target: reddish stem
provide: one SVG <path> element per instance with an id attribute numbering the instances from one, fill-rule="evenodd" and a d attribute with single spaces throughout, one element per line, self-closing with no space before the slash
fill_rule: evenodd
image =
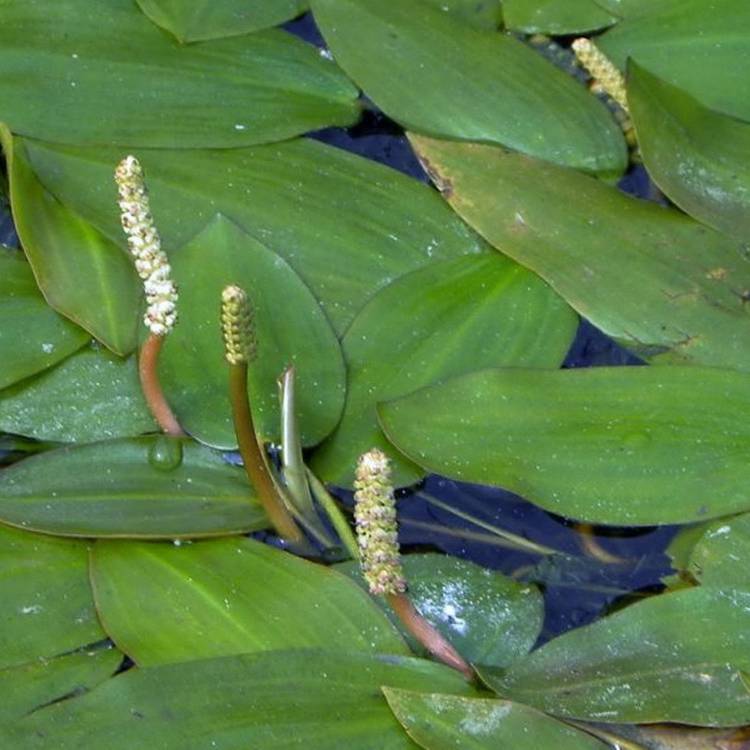
<path id="1" fill-rule="evenodd" d="M 140 350 L 139 361 L 139 374 L 141 386 L 147 405 L 159 426 L 166 434 L 174 436 L 184 436 L 185 434 L 165 398 L 158 376 L 158 360 L 162 344 L 163 337 L 150 334 Z"/>

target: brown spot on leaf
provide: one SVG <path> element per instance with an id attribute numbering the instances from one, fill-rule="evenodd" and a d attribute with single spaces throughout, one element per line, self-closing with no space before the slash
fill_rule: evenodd
<path id="1" fill-rule="evenodd" d="M 433 183 L 446 199 L 450 199 L 453 194 L 453 185 L 450 179 L 441 174 L 438 168 L 425 156 L 417 152 L 418 159 L 421 165 L 430 178 Z"/>

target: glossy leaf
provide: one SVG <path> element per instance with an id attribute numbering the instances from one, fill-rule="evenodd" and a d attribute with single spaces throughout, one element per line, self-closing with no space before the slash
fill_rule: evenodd
<path id="1" fill-rule="evenodd" d="M 620 18 L 630 18 L 645 13 L 652 12 L 655 8 L 654 0 L 595 0 L 599 6 Z M 664 9 L 670 6 L 676 6 L 684 4 L 684 0 L 659 0 L 658 5 L 659 9 Z"/>
<path id="2" fill-rule="evenodd" d="M 649 174 L 670 199 L 693 217 L 740 240 L 747 240 L 750 229 L 750 124 L 706 108 L 692 96 L 660 79 L 634 63 L 628 69 L 628 101 L 637 132 L 639 146 Z"/>
<path id="3" fill-rule="evenodd" d="M 386 687 L 384 691 L 388 704 L 411 738 L 428 750 L 496 750 L 500 748 L 512 748 L 516 750 L 535 750 L 539 748 L 554 748 L 558 750 L 604 750 L 608 746 L 586 733 L 556 720 L 530 707 L 507 701 L 481 699 L 435 693 L 422 693 Z"/>
<path id="4" fill-rule="evenodd" d="M 153 22 L 170 32 L 183 43 L 240 35 L 278 25 L 300 14 L 305 8 L 306 4 L 305 0 L 265 0 L 249 3 L 244 0 L 137 0 L 139 7 Z"/>
<path id="5" fill-rule="evenodd" d="M 43 709 L 15 725 L 9 738 L 15 750 L 47 750 L 49 737 L 54 737 L 55 750 L 79 750 L 83 747 L 106 747 L 110 750 L 131 750 L 135 747 L 157 747 L 161 750 L 200 750 L 207 746 L 221 750 L 239 750 L 252 747 L 267 750 L 288 750 L 291 741 L 309 749 L 342 748 L 349 750 L 407 750 L 415 748 L 394 718 L 379 690 L 384 685 L 413 690 L 439 690 L 467 694 L 471 691 L 457 672 L 431 662 L 394 656 L 376 656 L 299 650 L 227 657 L 133 670 L 113 679 L 83 697 Z"/>
<path id="6" fill-rule="evenodd" d="M 18 139 L 12 138 L 4 126 L 0 126 L 0 135 L 8 166 L 12 209 L 16 229 L 41 289 L 52 307 L 77 323 L 115 352 L 123 356 L 135 349 L 138 312 L 143 288 L 135 273 L 132 262 L 124 252 L 81 217 L 67 208 L 43 187 L 29 165 L 25 145 Z"/>
<path id="7" fill-rule="evenodd" d="M 314 141 L 300 140 L 270 146 L 226 151 L 148 151 L 140 154 L 151 193 L 152 207 L 168 253 L 186 244 L 219 212 L 288 261 L 318 299 L 340 335 L 360 307 L 378 289 L 403 274 L 437 260 L 488 250 L 486 244 L 446 207 L 430 188 L 381 165 Z M 35 168 L 47 187 L 72 205 L 111 238 L 124 243 L 113 195 L 101 186 L 110 184 L 112 169 L 123 153 L 118 149 L 76 149 L 26 142 Z"/>
<path id="8" fill-rule="evenodd" d="M 431 4 L 454 17 L 479 28 L 496 30 L 502 21 L 502 12 L 500 0 L 426 0 Z"/>
<path id="9" fill-rule="evenodd" d="M 39 291 L 30 266 L 23 257 L 9 253 L 0 253 L 0 362 L 0 387 L 5 387 L 52 366 L 85 344 L 89 337 L 84 331 L 65 319 L 49 307 Z"/>
<path id="10" fill-rule="evenodd" d="M 147 542 L 104 542 L 96 544 L 92 556 L 92 579 L 99 616 L 110 637 L 139 665 L 145 666 L 256 651 L 297 648 L 325 648 L 333 650 L 397 653 L 409 653 L 401 638 L 367 595 L 342 574 L 249 539 L 209 540 L 180 546 Z"/>
<path id="11" fill-rule="evenodd" d="M 503 0 L 503 16 L 506 26 L 510 29 L 532 34 L 537 33 L 557 35 L 579 34 L 605 28 L 617 22 L 618 18 L 607 12 L 593 0 Z"/>
<path id="12" fill-rule="evenodd" d="M 68 442 L 91 442 L 110 438 L 135 436 L 156 430 L 154 421 L 144 402 L 138 378 L 135 357 L 122 359 L 105 350 L 93 347 L 85 347 L 54 367 L 32 378 L 0 391 L 0 430 L 41 440 Z"/>
<path id="13" fill-rule="evenodd" d="M 750 720 L 750 695 L 742 685 L 738 672 L 749 667 L 748 644 L 750 621 L 750 593 L 701 587 L 654 597 L 631 606 L 592 625 L 577 629 L 558 637 L 513 666 L 504 675 L 487 667 L 481 673 L 490 686 L 504 696 L 534 706 L 554 715 L 597 721 L 646 723 L 673 722 L 712 726 L 744 725 Z"/>
<path id="14" fill-rule="evenodd" d="M 93 650 L 83 650 L 50 659 L 35 659 L 25 664 L 0 670 L 0 688 L 3 692 L 3 700 L 0 704 L 0 720 L 5 723 L 19 719 L 37 709 L 74 694 L 79 694 L 89 690 L 105 680 L 113 674 L 122 660 L 122 654 L 113 648 L 101 648 Z"/>
<path id="15" fill-rule="evenodd" d="M 456 648 L 466 660 L 472 663 L 506 667 L 529 652 L 540 634 L 544 615 L 544 606 L 541 594 L 533 585 L 521 584 L 496 572 L 457 558 L 435 554 L 409 554 L 402 557 L 405 574 L 409 584 L 409 596 L 416 607 Z M 348 562 L 338 566 L 361 586 L 365 586 L 356 562 Z M 422 648 L 403 628 L 390 609 L 382 606 L 416 653 Z"/>
<path id="16" fill-rule="evenodd" d="M 227 464 L 218 453 L 193 442 L 159 436 L 152 436 L 65 447 L 28 458 L 0 472 L 0 522 L 48 533 L 75 536 L 169 538 L 215 536 L 265 528 L 267 521 L 241 469 Z"/>
<path id="17" fill-rule="evenodd" d="M 0 598 L 3 604 L 0 614 L 0 683 L 5 669 L 41 659 L 55 656 L 103 639 L 105 635 L 97 620 L 88 577 L 88 552 L 86 543 L 42 536 L 0 526 Z"/>
<path id="18" fill-rule="evenodd" d="M 53 4 L 5 0 L 0 38 L 0 67 L 5 73 L 0 83 L 0 116 L 14 133 L 56 142 L 178 148 L 224 148 L 280 140 L 324 126 L 352 124 L 358 117 L 357 91 L 332 62 L 321 57 L 315 48 L 277 29 L 183 47 L 151 23 L 132 0 L 103 0 L 92 7 L 88 0 L 57 0 Z"/>
<path id="19" fill-rule="evenodd" d="M 750 24 L 750 5 L 744 0 L 723 0 L 709 4 L 703 0 L 664 0 L 648 3 L 649 9 L 639 9 L 596 41 L 599 46 L 624 71 L 626 59 L 630 58 L 667 82 L 683 89 L 707 107 L 745 119 L 750 119 L 750 80 L 745 72 L 750 62 L 750 36 L 746 33 Z"/>
<path id="20" fill-rule="evenodd" d="M 257 432 L 265 439 L 278 441 L 280 437 L 280 414 L 277 379 L 287 366 L 294 365 L 297 370 L 297 414 L 303 443 L 309 445 L 319 442 L 336 426 L 343 407 L 345 388 L 344 362 L 338 340 L 316 299 L 286 261 L 220 215 L 175 255 L 172 264 L 174 277 L 180 291 L 179 324 L 165 342 L 160 366 L 165 390 L 184 429 L 202 442 L 229 449 L 237 447 L 229 398 L 228 373 L 220 322 L 221 292 L 229 283 L 245 288 L 254 311 L 258 356 L 249 366 L 249 391 Z"/>
<path id="21" fill-rule="evenodd" d="M 750 429 L 743 415 L 750 404 L 750 386 L 746 373 L 708 368 L 602 367 L 548 372 L 528 370 L 486 370 L 446 381 L 378 407 L 382 426 L 398 448 L 429 471 L 465 481 L 502 486 L 559 515 L 595 523 L 622 525 L 645 525 L 692 522 L 750 509 L 750 468 L 744 458 L 743 446 L 750 445 Z"/>
<path id="22" fill-rule="evenodd" d="M 488 146 L 445 142 L 412 136 L 412 142 L 453 208 L 504 253 L 539 274 L 579 312 L 607 334 L 653 362 L 683 362 L 750 370 L 750 310 L 741 291 L 750 287 L 750 273 L 744 245 L 698 223 L 677 211 L 632 198 L 588 176 Z"/>
<path id="23" fill-rule="evenodd" d="M 497 143 L 547 159 L 589 171 L 615 174 L 624 170 L 626 158 L 622 133 L 602 103 L 589 95 L 585 88 L 518 40 L 507 35 L 471 28 L 422 0 L 401 3 L 376 0 L 312 0 L 314 16 L 336 60 L 386 114 L 412 130 L 459 139 Z"/>
<path id="24" fill-rule="evenodd" d="M 750 592 L 750 571 L 748 567 L 750 560 L 750 514 L 744 514 L 727 519 L 722 519 L 706 526 L 701 537 L 695 543 L 690 554 L 687 568 L 690 573 L 705 586 L 726 587 L 734 587 Z"/>
<path id="25" fill-rule="evenodd" d="M 484 367 L 503 366 L 558 367 L 575 335 L 577 319 L 568 306 L 534 275 L 496 253 L 485 257 L 472 256 L 437 263 L 402 277 L 378 293 L 359 313 L 342 341 L 348 372 L 347 400 L 343 417 L 334 435 L 316 452 L 311 466 L 321 478 L 338 485 L 351 485 L 358 456 L 373 447 L 379 447 L 391 455 L 396 485 L 412 484 L 423 476 L 419 468 L 395 452 L 377 426 L 376 405 L 379 401 L 392 399 L 439 380 Z"/>

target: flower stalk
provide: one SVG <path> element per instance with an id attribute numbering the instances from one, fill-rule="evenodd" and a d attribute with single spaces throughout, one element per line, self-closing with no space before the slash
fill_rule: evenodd
<path id="1" fill-rule="evenodd" d="M 136 270 L 143 282 L 147 305 L 144 322 L 150 333 L 139 354 L 139 376 L 144 397 L 151 412 L 162 430 L 169 435 L 180 436 L 185 434 L 170 407 L 162 390 L 158 375 L 158 361 L 163 339 L 173 328 L 177 319 L 176 305 L 178 297 L 167 256 L 162 249 L 160 237 L 152 216 L 142 168 L 136 157 L 131 155 L 124 158 L 118 165 L 115 172 L 122 226 L 127 238 L 128 246 L 135 263 Z"/>
<path id="2" fill-rule="evenodd" d="M 407 583 L 400 560 L 395 500 L 390 475 L 390 465 L 387 456 L 379 449 L 372 449 L 360 457 L 356 471 L 355 486 L 355 517 L 361 570 L 372 595 L 383 595 L 404 626 L 433 656 L 447 665 L 459 671 L 470 681 L 475 677 L 471 667 L 441 633 L 418 612 L 407 593 Z"/>
<path id="3" fill-rule="evenodd" d="M 253 312 L 244 290 L 233 285 L 225 288 L 222 293 L 221 321 L 225 347 L 225 357 L 229 365 L 229 386 L 235 431 L 245 470 L 274 528 L 281 537 L 294 544 L 303 544 L 305 539 L 278 490 L 263 452 L 257 438 L 247 392 L 248 363 L 255 359 L 257 350 Z"/>

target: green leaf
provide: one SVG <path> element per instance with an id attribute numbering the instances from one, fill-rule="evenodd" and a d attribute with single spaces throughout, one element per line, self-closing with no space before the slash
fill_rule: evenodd
<path id="1" fill-rule="evenodd" d="M 97 620 L 88 577 L 88 549 L 85 543 L 42 536 L 0 526 L 0 598 L 3 604 L 0 616 L 0 682 L 5 668 L 17 666 L 43 658 L 52 657 L 100 640 L 106 637 Z"/>
<path id="2" fill-rule="evenodd" d="M 39 291 L 30 266 L 23 257 L 3 251 L 0 255 L 0 362 L 0 388 L 7 386 L 53 365 L 83 346 L 89 337 L 85 332 L 55 312 L 49 307 Z"/>
<path id="3" fill-rule="evenodd" d="M 287 366 L 294 365 L 297 370 L 297 413 L 303 444 L 311 445 L 321 441 L 339 421 L 345 395 L 345 373 L 342 353 L 334 332 L 314 296 L 284 259 L 219 215 L 197 236 L 175 254 L 172 262 L 173 274 L 180 291 L 179 324 L 165 341 L 160 366 L 164 388 L 185 430 L 203 442 L 219 447 L 233 449 L 237 446 L 229 397 L 229 368 L 225 359 L 220 318 L 222 289 L 231 283 L 246 289 L 253 309 L 258 342 L 257 359 L 249 365 L 249 390 L 256 428 L 262 438 L 273 441 L 280 440 L 280 413 L 277 380 Z"/>
<path id="4" fill-rule="evenodd" d="M 124 355 L 130 353 L 136 346 L 137 317 L 142 291 L 131 260 L 113 243 L 82 218 L 67 208 L 45 189 L 30 167 L 24 143 L 11 135 L 4 126 L 0 126 L 0 136 L 8 165 L 12 209 L 16 229 L 41 289 L 52 307 L 77 323 L 115 352 Z"/>
<path id="5" fill-rule="evenodd" d="M 334 484 L 351 486 L 358 456 L 377 445 L 392 458 L 396 485 L 412 484 L 423 476 L 419 468 L 392 449 L 377 425 L 376 403 L 410 393 L 421 386 L 483 367 L 512 366 L 558 367 L 566 354 L 576 330 L 577 319 L 568 306 L 534 275 L 498 254 L 483 256 L 472 256 L 436 263 L 404 276 L 379 292 L 362 310 L 347 331 L 342 343 L 348 371 L 347 399 L 343 418 L 334 435 L 315 452 L 311 466 L 318 475 Z"/>
<path id="6" fill-rule="evenodd" d="M 284 32 L 273 29 L 246 36 L 182 46 L 149 21 L 132 0 L 101 0 L 93 10 L 89 0 L 57 0 L 51 5 L 5 0 L 0 35 L 0 116 L 14 133 L 61 143 L 180 148 L 225 148 L 280 140 L 324 126 L 352 124 L 358 118 L 357 91 L 333 63 L 319 55 L 316 49 Z"/>
<path id="7" fill-rule="evenodd" d="M 263 2 L 249 3 L 244 0 L 137 0 L 139 7 L 153 22 L 170 32 L 183 43 L 240 35 L 278 25 L 300 14 L 307 4 L 304 0 L 263 0 Z"/>
<path id="8" fill-rule="evenodd" d="M 316 20 L 337 61 L 386 114 L 412 130 L 459 139 L 497 143 L 556 162 L 595 172 L 619 174 L 626 165 L 626 151 L 621 130 L 603 104 L 577 82 L 512 36 L 476 29 L 456 20 L 423 0 L 411 0 L 407 3 L 376 0 L 313 0 L 312 5 Z"/>
<path id="9" fill-rule="evenodd" d="M 98 614 L 108 634 L 140 667 L 241 653 L 296 648 L 323 648 L 334 650 L 409 654 L 402 639 L 367 594 L 340 573 L 246 538 L 201 541 L 181 546 L 148 542 L 97 542 L 91 557 L 91 573 Z"/>
<path id="10" fill-rule="evenodd" d="M 740 240 L 747 240 L 750 228 L 750 123 L 710 110 L 684 91 L 661 80 L 636 64 L 631 62 L 628 75 L 628 101 L 633 118 L 643 159 L 651 177 L 672 201 L 695 218 Z"/>
<path id="11" fill-rule="evenodd" d="M 703 533 L 692 548 L 687 565 L 688 570 L 703 586 L 730 587 L 750 592 L 750 571 L 748 567 L 750 560 L 750 514 L 744 514 L 732 518 L 719 520 L 703 527 Z"/>
<path id="12" fill-rule="evenodd" d="M 429 162 L 433 178 L 456 211 L 505 254 L 539 274 L 580 313 L 613 338 L 654 362 L 682 362 L 750 370 L 750 307 L 746 306 L 743 291 L 750 287 L 750 273 L 745 246 L 686 217 L 678 211 L 633 198 L 586 175 L 489 146 L 452 143 L 413 136 L 412 141 L 421 157 Z"/>
<path id="13" fill-rule="evenodd" d="M 491 668 L 482 668 L 482 675 L 491 687 L 502 695 L 559 716 L 596 721 L 645 723 L 672 722 L 712 726 L 744 725 L 750 720 L 750 696 L 739 679 L 738 670 L 749 668 L 748 644 L 750 629 L 750 593 L 701 587 L 653 597 L 588 626 L 558 637 L 513 666 L 503 674 Z"/>
<path id="14" fill-rule="evenodd" d="M 411 738 L 428 750 L 496 750 L 500 748 L 512 748 L 516 750 L 534 750 L 538 748 L 562 750 L 605 750 L 606 746 L 589 734 L 571 727 L 527 706 L 507 701 L 480 699 L 436 693 L 422 693 L 386 687 L 384 691 L 388 704 Z"/>
<path id="15" fill-rule="evenodd" d="M 426 0 L 431 4 L 454 17 L 479 28 L 497 30 L 501 23 L 503 15 L 500 0 Z"/>
<path id="16" fill-rule="evenodd" d="M 60 448 L 24 460 L 0 472 L 0 522 L 47 533 L 71 536 L 169 538 L 215 536 L 265 528 L 268 522 L 241 470 L 226 463 L 219 453 L 188 440 L 151 436 Z"/>
<path id="17" fill-rule="evenodd" d="M 409 597 L 423 616 L 428 619 L 459 652 L 468 662 L 504 667 L 528 653 L 535 643 L 541 631 L 544 614 L 544 606 L 541 594 L 533 585 L 521 584 L 498 573 L 466 561 L 440 554 L 411 554 L 402 556 L 402 562 L 409 585 Z M 366 588 L 357 562 L 345 562 L 337 567 L 355 580 L 361 587 Z M 415 652 L 422 648 L 402 626 L 391 610 L 383 604 L 384 609 Z"/>
<path id="18" fill-rule="evenodd" d="M 548 372 L 537 370 L 485 370 L 446 381 L 378 407 L 382 426 L 398 448 L 429 471 L 464 481 L 502 486 L 555 513 L 587 522 L 628 526 L 694 522 L 750 509 L 750 467 L 745 459 L 744 446 L 750 446 L 750 428 L 745 419 L 745 407 L 750 408 L 750 384 L 746 375 L 735 371 L 692 367 L 602 367 Z"/>
<path id="19" fill-rule="evenodd" d="M 750 59 L 750 35 L 746 32 L 750 24 L 750 5 L 744 0 L 724 0 L 710 4 L 703 0 L 665 0 L 645 3 L 627 18 L 596 41 L 602 50 L 624 71 L 626 59 L 631 58 L 665 81 L 682 89 L 710 108 L 745 119 L 750 119 L 750 79 L 746 74 Z"/>
<path id="20" fill-rule="evenodd" d="M 508 28 L 516 31 L 557 35 L 578 34 L 589 32 L 611 26 L 619 19 L 607 12 L 593 0 L 503 0 L 503 17 Z"/>
<path id="21" fill-rule="evenodd" d="M 146 171 L 153 211 L 167 251 L 171 253 L 196 235 L 218 211 L 286 260 L 316 295 L 339 335 L 373 292 L 401 275 L 437 260 L 488 250 L 487 245 L 458 218 L 430 188 L 395 171 L 349 153 L 309 140 L 303 139 L 271 146 L 223 151 L 148 151 L 139 155 Z M 115 202 L 115 192 L 102 187 L 111 184 L 113 169 L 123 152 L 117 149 L 78 149 L 26 141 L 35 168 L 49 189 L 67 202 L 111 238 L 125 244 Z"/>
<path id="22" fill-rule="evenodd" d="M 621 18 L 630 18 L 645 13 L 652 12 L 655 8 L 654 0 L 596 0 L 597 4 L 604 9 Z M 658 0 L 658 9 L 662 10 L 668 7 L 673 6 L 684 5 L 685 0 Z"/>
<path id="23" fill-rule="evenodd" d="M 0 720 L 5 723 L 22 718 L 36 709 L 75 694 L 86 692 L 112 675 L 122 660 L 123 655 L 114 648 L 100 648 L 93 650 L 78 651 L 51 659 L 36 659 L 25 664 L 0 670 L 0 688 L 3 692 L 3 700 L 0 704 Z"/>
<path id="24" fill-rule="evenodd" d="M 105 747 L 109 750 L 132 750 L 136 747 L 157 747 L 161 750 L 243 749 L 287 750 L 292 743 L 314 750 L 338 748 L 353 750 L 411 750 L 415 747 L 395 720 L 379 690 L 384 685 L 413 690 L 436 690 L 468 694 L 472 691 L 456 671 L 427 661 L 399 657 L 298 650 L 227 657 L 132 670 L 111 680 L 85 696 L 43 709 L 15 725 L 10 739 L 14 750 L 49 749 L 49 738 L 53 737 L 55 750 L 76 750 Z"/>
<path id="25" fill-rule="evenodd" d="M 85 347 L 56 366 L 30 379 L 0 391 L 0 430 L 41 440 L 65 442 L 91 442 L 110 438 L 136 436 L 156 429 L 153 418 L 147 408 L 140 389 L 135 358 L 122 359 L 105 350 L 93 347 Z"/>

